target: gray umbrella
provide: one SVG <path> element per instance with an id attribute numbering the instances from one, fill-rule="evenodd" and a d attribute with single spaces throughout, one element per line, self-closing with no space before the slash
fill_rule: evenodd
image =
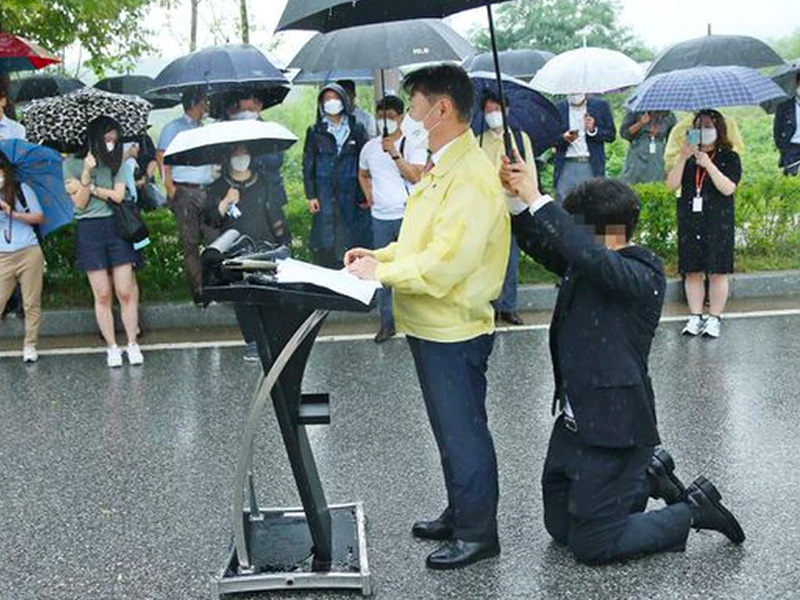
<path id="1" fill-rule="evenodd" d="M 507 50 L 499 53 L 500 66 L 503 73 L 521 79 L 527 80 L 533 77 L 543 65 L 555 55 L 551 52 L 532 49 L 520 49 L 516 50 Z M 469 72 L 480 72 L 493 71 L 494 67 L 492 52 L 486 52 L 474 56 L 465 60 L 462 66 Z"/>
<path id="2" fill-rule="evenodd" d="M 771 75 L 771 79 L 777 84 L 791 97 L 795 97 L 795 92 L 798 72 L 800 74 L 800 57 L 793 62 L 780 67 Z M 762 108 L 769 114 L 774 114 L 779 104 L 786 99 L 769 100 L 761 104 Z"/>
<path id="3" fill-rule="evenodd" d="M 729 35 L 709 35 L 676 44 L 666 49 L 654 60 L 646 74 L 645 79 L 666 72 L 703 66 L 742 66 L 756 69 L 784 64 L 783 59 L 767 44 L 753 37 Z"/>

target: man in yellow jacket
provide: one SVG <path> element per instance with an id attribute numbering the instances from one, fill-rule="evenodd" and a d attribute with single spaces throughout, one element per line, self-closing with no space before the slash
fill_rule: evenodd
<path id="1" fill-rule="evenodd" d="M 494 338 L 494 315 L 491 303 L 500 294 L 509 254 L 510 226 L 497 171 L 479 147 L 469 126 L 474 92 L 467 74 L 459 67 L 444 65 L 420 69 L 405 78 L 411 108 L 402 127 L 409 144 L 427 144 L 431 156 L 422 179 L 409 198 L 398 242 L 374 251 L 359 248 L 348 251 L 344 261 L 350 271 L 364 279 L 376 279 L 393 290 L 396 328 L 407 334 L 433 433 L 439 449 L 449 504 L 437 519 L 414 523 L 412 535 L 445 543 L 427 557 L 426 565 L 434 569 L 455 569 L 500 553 L 496 519 L 498 496 L 497 463 L 486 414 L 486 369 Z"/>

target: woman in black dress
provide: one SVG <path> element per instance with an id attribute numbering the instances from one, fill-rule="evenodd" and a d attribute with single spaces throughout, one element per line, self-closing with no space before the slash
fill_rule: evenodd
<path id="1" fill-rule="evenodd" d="M 683 331 L 687 335 L 703 335 L 714 338 L 720 336 L 721 318 L 728 298 L 728 274 L 733 273 L 734 235 L 734 194 L 741 177 L 741 163 L 729 140 L 724 116 L 714 110 L 702 110 L 694 118 L 694 128 L 688 134 L 679 160 L 668 176 L 667 183 L 672 189 L 681 190 L 677 203 L 679 270 L 685 278 L 685 289 L 691 315 Z M 708 318 L 703 317 L 705 290 L 704 275 L 709 281 L 710 306 Z"/>

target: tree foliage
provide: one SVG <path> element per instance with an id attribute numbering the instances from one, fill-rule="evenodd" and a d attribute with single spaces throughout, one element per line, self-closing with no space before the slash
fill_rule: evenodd
<path id="1" fill-rule="evenodd" d="M 73 44 L 78 44 L 89 56 L 84 63 L 100 77 L 107 69 L 124 70 L 131 67 L 138 58 L 152 49 L 149 43 L 150 32 L 146 26 L 148 9 L 152 4 L 169 5 L 169 0 L 2 0 L 0 7 L 0 29 L 31 39 L 53 52 L 60 53 Z"/>
<path id="2" fill-rule="evenodd" d="M 516 0 L 516 1 L 494 6 L 495 24 L 499 50 L 533 48 L 559 53 L 580 47 L 586 39 L 586 45 L 622 51 L 637 60 L 651 60 L 654 54 L 626 27 L 620 24 L 618 19 L 621 9 L 617 0 Z M 490 48 L 489 33 L 487 27 L 472 32 L 471 41 L 475 46 L 485 50 Z"/>
<path id="3" fill-rule="evenodd" d="M 776 51 L 783 58 L 788 61 L 800 59 L 800 27 L 791 34 L 783 37 L 776 40 L 773 46 Z"/>

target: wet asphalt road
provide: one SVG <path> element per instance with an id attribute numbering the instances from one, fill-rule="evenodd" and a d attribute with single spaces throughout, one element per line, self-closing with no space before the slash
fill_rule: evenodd
<path id="1" fill-rule="evenodd" d="M 310 435 L 329 503 L 362 500 L 369 519 L 368 543 L 375 598 L 383 600 L 464 599 L 800 599 L 800 472 L 797 442 L 800 438 L 800 315 L 727 320 L 720 341 L 680 338 L 680 323 L 663 323 L 650 358 L 662 435 L 686 484 L 702 472 L 716 483 L 749 537 L 739 549 L 715 533 L 691 533 L 686 553 L 662 555 L 600 569 L 581 566 L 550 541 L 542 526 L 539 479 L 551 422 L 549 411 L 552 380 L 545 330 L 499 334 L 489 369 L 489 410 L 501 472 L 500 532 L 503 555 L 458 572 L 428 572 L 423 557 L 436 546 L 412 539 L 408 530 L 415 518 L 436 516 L 445 501 L 440 469 L 406 343 L 399 338 L 377 348 L 371 341 L 319 342 L 313 353 L 303 388 L 332 394 L 332 424 L 312 428 Z M 241 361 L 241 347 L 149 352 L 144 367 L 108 371 L 102 355 L 44 356 L 36 366 L 25 368 L 17 358 L 0 358 L 0 600 L 207 599 L 209 573 L 222 565 L 231 530 L 227 511 L 239 439 L 257 376 L 256 368 Z M 274 417 L 269 412 L 256 446 L 258 500 L 266 507 L 299 504 Z M 230 596 L 234 598 L 357 598 L 353 593 L 298 593 Z"/>

